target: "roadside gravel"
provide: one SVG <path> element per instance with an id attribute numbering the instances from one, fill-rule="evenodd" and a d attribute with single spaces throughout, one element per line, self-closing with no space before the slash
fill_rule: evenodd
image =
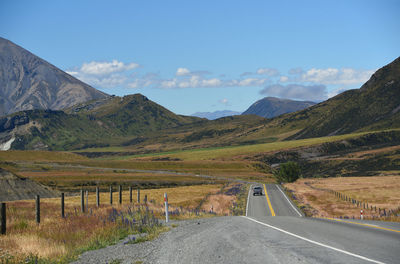
<path id="1" fill-rule="evenodd" d="M 171 230 L 162 234 L 154 240 L 135 244 L 127 244 L 126 242 L 133 237 L 140 237 L 138 235 L 134 235 L 122 240 L 117 244 L 102 249 L 86 252 L 81 255 L 77 261 L 72 263 L 81 264 L 85 263 L 89 264 L 102 263 L 111 263 L 113 262 L 130 264 L 135 263 L 158 263 L 158 259 L 163 259 L 163 257 L 160 253 L 163 244 L 170 239 L 169 236 L 174 238 L 187 235 L 188 230 L 196 230 L 200 227 L 205 228 L 208 221 L 214 221 L 211 219 L 193 219 L 195 220 L 172 221 L 167 225 L 171 227 Z M 219 218 L 214 218 L 212 219 L 216 220 Z"/>

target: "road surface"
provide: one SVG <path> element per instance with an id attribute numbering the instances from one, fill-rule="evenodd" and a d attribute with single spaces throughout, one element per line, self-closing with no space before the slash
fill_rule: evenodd
<path id="1" fill-rule="evenodd" d="M 178 222 L 176 227 L 153 241 L 131 245 L 120 244 L 96 251 L 84 253 L 78 263 L 109 263 L 114 260 L 118 260 L 122 263 L 134 263 L 138 261 L 145 263 L 400 263 L 400 224 L 379 222 L 350 220 L 345 222 L 337 220 L 309 218 L 303 217 L 276 185 L 265 185 L 264 196 L 253 196 L 250 191 L 248 201 L 247 216 L 227 217 L 217 217 L 208 219 L 192 220 Z"/>

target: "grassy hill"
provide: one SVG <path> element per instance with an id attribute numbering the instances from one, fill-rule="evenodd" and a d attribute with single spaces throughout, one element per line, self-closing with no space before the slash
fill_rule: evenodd
<path id="1" fill-rule="evenodd" d="M 137 94 L 123 97 L 112 97 L 79 105 L 63 111 L 41 110 L 30 110 L 16 113 L 0 119 L 0 132 L 3 137 L 17 137 L 12 145 L 12 149 L 33 149 L 66 150 L 94 147 L 106 147 L 112 145 L 118 145 L 129 144 L 130 140 L 137 141 L 137 136 L 173 127 L 178 127 L 184 124 L 203 120 L 199 118 L 178 116 L 141 95 Z"/>
<path id="2" fill-rule="evenodd" d="M 290 137 L 293 138 L 309 138 L 319 136 L 324 136 L 349 133 L 357 131 L 366 131 L 400 127 L 400 58 L 397 58 L 395 61 L 380 69 L 359 89 L 351 90 L 342 93 L 326 101 L 301 111 L 280 117 L 273 121 L 284 126 L 289 126 L 302 127 L 302 130 Z"/>
<path id="3" fill-rule="evenodd" d="M 15 149 L 73 150 L 103 147 L 99 152 L 130 152 L 134 154 L 215 147 L 233 146 L 259 144 L 292 139 L 302 139 L 388 129 L 400 128 L 400 57 L 394 61 L 376 72 L 360 89 L 346 91 L 326 101 L 297 112 L 283 115 L 272 119 L 267 119 L 253 115 L 234 116 L 211 120 L 177 115 L 139 94 L 122 97 L 110 97 L 77 105 L 62 111 L 37 110 L 20 112 L 0 119 L 0 143 L 16 138 L 11 147 Z"/>

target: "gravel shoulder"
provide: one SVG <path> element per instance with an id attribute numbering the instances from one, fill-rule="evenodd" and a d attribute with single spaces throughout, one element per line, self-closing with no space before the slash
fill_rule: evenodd
<path id="1" fill-rule="evenodd" d="M 206 219 L 189 220 L 174 222 L 178 226 L 161 235 L 155 240 L 137 244 L 129 244 L 125 245 L 122 243 L 102 249 L 84 253 L 76 263 L 110 263 L 117 260 L 121 263 L 205 263 L 266 263 L 312 263 L 365 263 L 365 261 L 336 251 L 315 245 L 253 222 L 243 217 L 215 217 Z M 302 218 L 286 217 L 273 217 L 277 224 L 288 222 L 292 226 Z M 393 253 L 386 263 L 393 263 L 397 253 Z M 341 243 L 337 244 L 332 240 L 323 241 L 341 248 Z M 327 240 L 318 236 L 318 240 Z M 307 223 L 307 218 L 301 220 Z M 324 225 L 331 225 L 325 221 Z"/>

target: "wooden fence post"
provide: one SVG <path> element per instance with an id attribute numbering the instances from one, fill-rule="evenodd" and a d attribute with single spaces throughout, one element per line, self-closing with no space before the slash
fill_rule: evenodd
<path id="1" fill-rule="evenodd" d="M 113 189 L 111 185 L 110 187 L 110 202 L 111 206 L 113 202 Z"/>
<path id="2" fill-rule="evenodd" d="M 96 190 L 96 206 L 99 207 L 100 205 L 100 199 L 99 192 L 99 188 L 97 185 Z"/>
<path id="3" fill-rule="evenodd" d="M 61 193 L 61 217 L 64 218 L 65 218 L 65 210 L 64 197 L 64 193 Z"/>
<path id="4" fill-rule="evenodd" d="M 0 232 L 3 235 L 7 234 L 6 233 L 6 203 L 1 203 L 1 207 L 0 212 L 1 216 L 1 220 L 0 225 L 1 223 Z"/>
<path id="5" fill-rule="evenodd" d="M 36 195 L 36 221 L 39 225 L 40 221 L 40 196 L 38 195 Z"/>
<path id="6" fill-rule="evenodd" d="M 85 212 L 84 197 L 84 192 L 82 188 L 81 191 L 81 212 L 84 213 Z"/>
<path id="7" fill-rule="evenodd" d="M 122 204 L 122 185 L 119 185 L 119 204 Z"/>
<path id="8" fill-rule="evenodd" d="M 132 186 L 130 186 L 129 189 L 130 203 L 132 203 Z"/>
<path id="9" fill-rule="evenodd" d="M 88 190 L 85 191 L 86 201 L 86 212 L 89 212 L 89 208 L 88 197 Z"/>
<path id="10" fill-rule="evenodd" d="M 140 205 L 140 189 L 137 189 L 137 201 Z"/>

